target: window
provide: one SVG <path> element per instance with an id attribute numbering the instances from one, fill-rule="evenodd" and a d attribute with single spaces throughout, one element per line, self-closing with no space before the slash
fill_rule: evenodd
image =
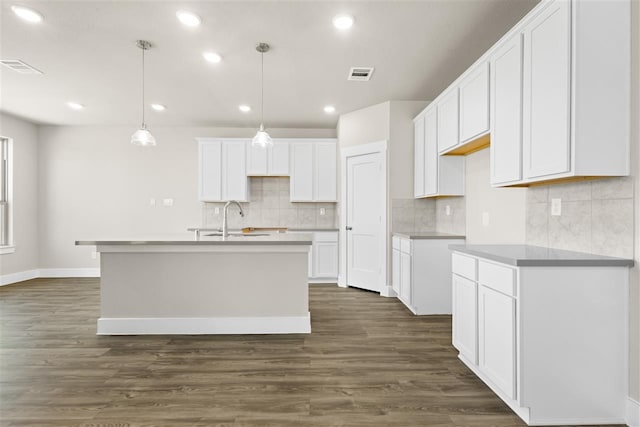
<path id="1" fill-rule="evenodd" d="M 11 153 L 11 140 L 0 136 L 0 254 L 4 253 L 13 252 L 12 247 L 11 212 L 12 210 L 11 201 Z"/>

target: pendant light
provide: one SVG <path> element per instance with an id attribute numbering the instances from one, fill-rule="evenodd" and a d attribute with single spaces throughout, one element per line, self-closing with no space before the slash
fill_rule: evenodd
<path id="1" fill-rule="evenodd" d="M 140 128 L 135 132 L 133 134 L 131 138 L 131 143 L 135 145 L 148 147 L 156 146 L 156 141 L 154 137 L 147 128 L 145 121 L 145 102 L 144 65 L 145 64 L 144 57 L 145 51 L 151 48 L 152 46 L 150 42 L 143 40 L 138 40 L 135 45 L 142 50 L 142 123 Z"/>
<path id="2" fill-rule="evenodd" d="M 270 48 L 269 44 L 264 43 L 260 43 L 256 46 L 256 50 L 261 54 L 261 121 L 259 129 L 252 141 L 252 146 L 257 147 L 266 148 L 272 146 L 273 144 L 272 138 L 270 136 L 266 131 L 264 127 L 264 57 L 264 53 L 268 52 Z"/>

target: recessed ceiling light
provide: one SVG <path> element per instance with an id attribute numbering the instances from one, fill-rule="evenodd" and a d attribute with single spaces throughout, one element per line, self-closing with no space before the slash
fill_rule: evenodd
<path id="1" fill-rule="evenodd" d="M 38 23 L 43 21 L 43 16 L 35 10 L 26 7 L 20 6 L 11 6 L 12 11 L 19 17 L 26 21 L 33 23 Z"/>
<path id="2" fill-rule="evenodd" d="M 331 114 L 335 112 L 336 111 L 334 106 L 328 105 L 324 107 L 324 112 L 328 114 Z"/>
<path id="3" fill-rule="evenodd" d="M 151 108 L 156 111 L 162 111 L 166 110 L 166 106 L 161 104 L 151 104 Z"/>
<path id="4" fill-rule="evenodd" d="M 240 111 L 246 113 L 251 111 L 251 107 L 247 105 L 241 105 L 238 107 Z"/>
<path id="5" fill-rule="evenodd" d="M 200 26 L 201 20 L 199 16 L 191 12 L 183 10 L 179 10 L 176 15 L 180 22 L 186 26 L 191 27 L 195 27 Z"/>
<path id="6" fill-rule="evenodd" d="M 84 105 L 81 104 L 76 102 L 67 102 L 67 106 L 72 109 L 76 110 L 80 110 L 84 109 Z"/>
<path id="7" fill-rule="evenodd" d="M 220 55 L 214 52 L 204 52 L 203 55 L 204 59 L 212 63 L 217 63 L 221 62 L 222 59 Z"/>
<path id="8" fill-rule="evenodd" d="M 337 28 L 342 30 L 351 28 L 353 26 L 354 20 L 353 16 L 346 14 L 339 14 L 341 15 L 336 15 L 333 19 L 333 25 Z"/>

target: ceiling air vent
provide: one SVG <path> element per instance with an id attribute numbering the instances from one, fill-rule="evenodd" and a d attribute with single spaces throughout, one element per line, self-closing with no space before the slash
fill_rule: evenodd
<path id="1" fill-rule="evenodd" d="M 351 67 L 348 77 L 348 80 L 353 81 L 369 81 L 374 70 L 374 67 Z"/>
<path id="2" fill-rule="evenodd" d="M 21 74 L 43 74 L 41 71 L 19 60 L 0 60 L 0 63 L 5 66 Z"/>

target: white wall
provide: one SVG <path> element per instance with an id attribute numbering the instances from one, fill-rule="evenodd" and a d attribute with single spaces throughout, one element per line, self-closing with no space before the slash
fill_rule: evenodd
<path id="1" fill-rule="evenodd" d="M 31 123 L 6 114 L 0 113 L 0 135 L 13 139 L 13 241 L 16 248 L 14 253 L 0 255 L 0 276 L 33 270 L 38 268 L 38 228 L 37 177 L 38 173 L 37 152 L 37 127 Z"/>
<path id="2" fill-rule="evenodd" d="M 384 102 L 375 105 L 342 115 L 340 116 L 338 124 L 338 135 L 340 147 L 344 147 L 365 144 L 390 139 L 390 102 Z"/>
<path id="3" fill-rule="evenodd" d="M 188 227 L 202 225 L 203 205 L 197 198 L 197 137 L 252 137 L 256 130 L 252 128 L 153 127 L 152 131 L 158 142 L 156 148 L 144 148 L 129 144 L 131 133 L 135 130 L 130 127 L 65 126 L 59 127 L 45 126 L 40 128 L 38 153 L 40 166 L 39 180 L 40 268 L 85 268 L 98 267 L 98 261 L 91 258 L 92 247 L 74 245 L 75 240 L 124 237 L 163 233 L 183 233 Z M 335 130 L 291 129 L 269 129 L 273 137 L 335 137 Z M 161 207 L 162 198 L 174 198 L 174 207 Z M 149 198 L 156 198 L 156 207 L 150 207 Z"/>
<path id="4" fill-rule="evenodd" d="M 640 403 L 640 126 L 638 118 L 640 114 L 640 5 L 639 1 L 632 1 L 632 110 L 631 114 L 632 120 L 632 171 L 634 178 L 635 229 L 634 234 L 634 251 L 635 267 L 631 270 L 630 293 L 630 385 L 630 397 Z"/>
<path id="5" fill-rule="evenodd" d="M 521 244 L 525 242 L 526 189 L 514 188 L 493 188 L 490 184 L 489 150 L 485 149 L 466 156 L 466 230 L 467 242 L 473 244 L 487 243 L 492 244 L 514 243 Z M 488 225 L 483 224 L 483 213 L 488 213 L 489 219 Z"/>

